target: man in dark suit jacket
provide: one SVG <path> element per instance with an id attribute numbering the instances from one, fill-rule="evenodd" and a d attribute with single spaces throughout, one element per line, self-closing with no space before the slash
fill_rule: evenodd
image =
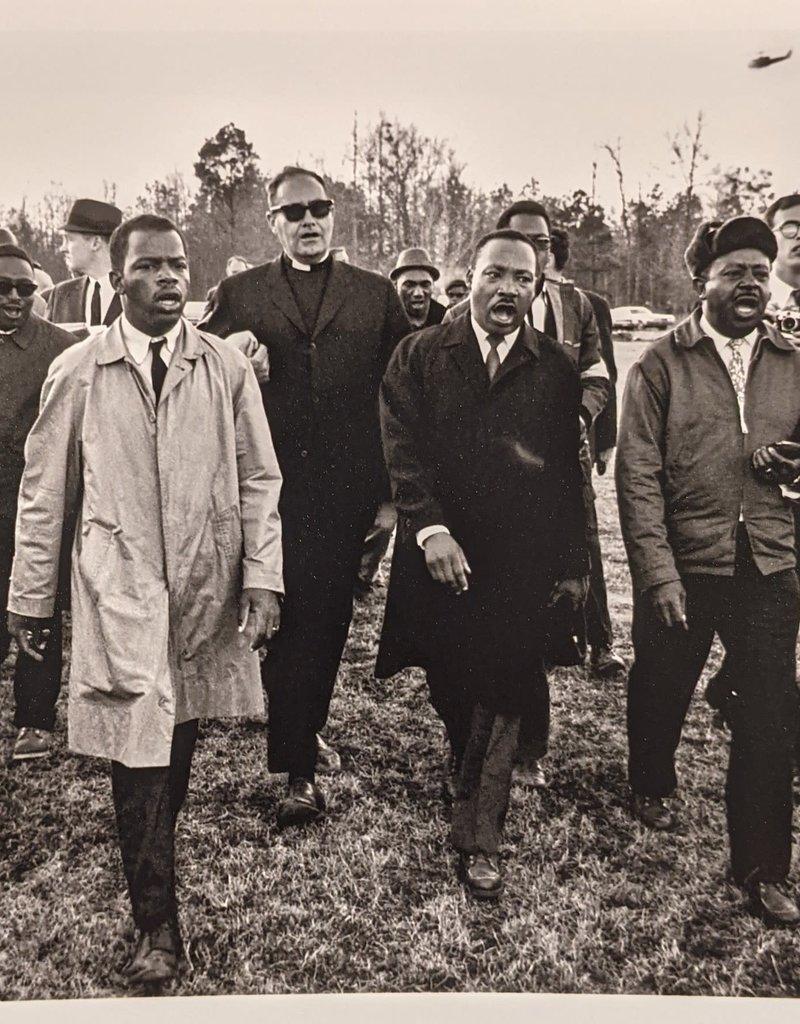
<path id="1" fill-rule="evenodd" d="M 592 666 L 598 677 L 609 678 L 624 672 L 627 666 L 613 648 L 613 629 L 609 611 L 594 494 L 590 477 L 586 488 L 587 536 L 591 567 L 589 592 L 582 620 L 579 624 L 581 641 L 591 649 Z M 597 324 L 601 356 L 609 376 L 610 389 L 607 403 L 594 420 L 589 433 L 590 459 L 601 475 L 605 472 L 607 462 L 616 443 L 617 415 L 616 381 L 617 375 L 613 345 L 610 305 L 599 295 L 584 289 L 578 289 L 590 302 Z M 569 236 L 565 230 L 552 227 L 550 263 L 547 272 L 548 281 L 563 282 L 563 271 L 569 259 Z"/>
<path id="2" fill-rule="evenodd" d="M 3 616 L 0 626 L 0 664 L 9 653 L 11 637 L 6 628 L 5 615 L 15 540 L 15 524 L 19 487 L 25 463 L 24 445 L 38 413 L 40 393 L 51 362 L 76 340 L 73 335 L 40 318 L 32 310 L 36 284 L 32 261 L 25 251 L 14 245 L 0 245 L 0 606 Z M 61 610 L 57 610 L 45 626 L 48 633 L 41 662 L 20 651 L 17 656 L 14 675 L 15 725 L 18 731 L 11 760 L 20 761 L 46 757 L 50 752 L 61 679 L 62 657 Z"/>
<path id="3" fill-rule="evenodd" d="M 319 733 L 326 723 L 331 696 L 352 613 L 353 590 L 366 534 L 388 489 L 382 455 L 377 406 L 378 386 L 393 349 L 410 328 L 394 289 L 388 279 L 329 257 L 334 208 L 322 180 L 315 172 L 289 166 L 278 174 L 269 185 L 270 224 L 285 250 L 279 259 L 221 281 L 203 329 L 248 346 L 255 345 L 263 398 L 284 481 L 279 508 L 283 525 L 285 597 L 281 629 L 263 664 L 269 703 L 269 769 L 289 774 L 289 790 L 278 810 L 279 824 L 301 824 L 316 819 L 324 810 L 324 798 L 315 780 Z M 335 767 L 339 758 L 323 747 L 326 764 Z"/>
<path id="4" fill-rule="evenodd" d="M 77 276 L 55 285 L 43 293 L 47 306 L 47 317 L 52 323 L 85 323 L 89 326 L 109 326 L 121 313 L 122 309 L 119 298 L 111 285 L 109 243 L 111 235 L 122 219 L 122 212 L 112 204 L 90 199 L 78 199 L 73 205 L 66 224 L 62 228 L 64 239 L 62 250 L 69 270 Z"/>
<path id="5" fill-rule="evenodd" d="M 445 722 L 458 770 L 452 825 L 452 842 L 461 855 L 460 871 L 470 891 L 478 898 L 495 898 L 503 888 L 497 858 L 522 716 L 547 706 L 539 691 L 548 689 L 543 663 L 549 608 L 562 600 L 576 607 L 584 598 L 587 566 L 581 468 L 578 460 L 580 389 L 573 362 L 556 342 L 524 323 L 537 279 L 536 254 L 531 242 L 521 233 L 507 230 L 490 233 L 477 244 L 472 275 L 470 312 L 450 323 L 411 334 L 397 347 L 381 388 L 381 416 L 384 448 L 400 523 L 376 673 L 381 678 L 413 665 L 426 668 L 432 703 Z"/>

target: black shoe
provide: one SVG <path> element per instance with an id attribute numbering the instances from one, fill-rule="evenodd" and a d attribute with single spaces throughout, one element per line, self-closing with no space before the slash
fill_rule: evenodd
<path id="1" fill-rule="evenodd" d="M 646 796 L 641 794 L 632 793 L 631 798 L 631 811 L 633 815 L 649 827 L 656 830 L 665 831 L 675 827 L 675 817 L 673 813 L 667 806 L 663 798 Z"/>
<path id="2" fill-rule="evenodd" d="M 591 667 L 594 674 L 601 678 L 611 678 L 627 673 L 627 666 L 625 662 L 612 646 L 593 648 L 591 656 Z"/>
<path id="3" fill-rule="evenodd" d="M 503 887 L 503 881 L 496 855 L 490 855 L 482 853 L 468 854 L 461 853 L 459 857 L 459 876 L 468 890 L 475 898 L 483 900 L 495 900 L 501 895 Z"/>
<path id="4" fill-rule="evenodd" d="M 167 922 L 152 931 L 141 932 L 131 959 L 123 970 L 129 983 L 133 985 L 155 985 L 164 984 L 176 978 L 182 947 L 176 923 Z"/>
<path id="5" fill-rule="evenodd" d="M 317 820 L 325 813 L 325 801 L 322 792 L 314 782 L 304 778 L 294 778 L 289 783 L 287 795 L 279 804 L 277 814 L 277 822 L 279 827 L 308 824 Z"/>
<path id="6" fill-rule="evenodd" d="M 795 900 L 784 891 L 782 886 L 776 883 L 754 882 L 747 887 L 753 912 L 767 923 L 775 925 L 796 926 L 800 923 L 800 910 Z"/>

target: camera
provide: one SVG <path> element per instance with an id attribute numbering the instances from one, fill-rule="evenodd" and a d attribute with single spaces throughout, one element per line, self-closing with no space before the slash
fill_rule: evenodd
<path id="1" fill-rule="evenodd" d="M 776 313 L 775 320 L 776 327 L 783 333 L 794 334 L 800 334 L 800 310 L 787 310 Z"/>

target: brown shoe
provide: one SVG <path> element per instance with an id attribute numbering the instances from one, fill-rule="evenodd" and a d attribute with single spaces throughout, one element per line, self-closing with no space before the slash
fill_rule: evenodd
<path id="1" fill-rule="evenodd" d="M 31 727 L 21 727 L 18 732 L 10 759 L 15 762 L 44 758 L 50 755 L 52 748 L 52 732 Z"/>
<path id="2" fill-rule="evenodd" d="M 461 853 L 459 859 L 459 875 L 469 891 L 475 898 L 485 900 L 493 900 L 498 898 L 502 892 L 503 882 L 496 855 L 491 855 L 480 853 L 468 854 Z"/>
<path id="3" fill-rule="evenodd" d="M 327 774 L 333 774 L 341 771 L 341 758 L 337 751 L 332 747 L 317 733 L 317 769 L 320 773 Z"/>
<path id="4" fill-rule="evenodd" d="M 800 923 L 800 910 L 795 900 L 785 892 L 778 883 L 757 882 L 750 885 L 747 890 L 749 894 L 753 912 L 762 918 L 766 923 L 775 925 L 796 926 Z"/>
<path id="5" fill-rule="evenodd" d="M 663 798 L 647 796 L 640 794 L 633 793 L 631 797 L 631 810 L 632 814 L 650 828 L 663 831 L 673 828 L 675 824 L 675 817 L 673 813 L 667 806 Z"/>
<path id="6" fill-rule="evenodd" d="M 308 824 L 317 820 L 324 814 L 325 808 L 324 796 L 318 786 L 312 781 L 302 778 L 296 778 L 289 783 L 287 795 L 279 805 L 277 815 L 277 822 L 279 827 Z"/>
<path id="7" fill-rule="evenodd" d="M 512 782 L 516 782 L 527 788 L 547 788 L 548 783 L 546 775 L 539 760 L 532 761 L 514 766 L 512 774 Z"/>
<path id="8" fill-rule="evenodd" d="M 152 931 L 141 932 L 132 958 L 125 968 L 124 973 L 129 983 L 133 985 L 154 985 L 163 984 L 176 978 L 181 944 L 176 925 L 167 922 Z"/>

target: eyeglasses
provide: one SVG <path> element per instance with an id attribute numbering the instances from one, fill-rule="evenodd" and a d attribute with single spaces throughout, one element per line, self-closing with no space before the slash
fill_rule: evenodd
<path id="1" fill-rule="evenodd" d="M 330 199 L 317 199 L 307 204 L 301 203 L 291 203 L 280 206 L 270 207 L 270 214 L 274 215 L 282 212 L 287 220 L 294 223 L 300 222 L 305 217 L 306 211 L 310 212 L 312 217 L 318 220 L 327 217 L 334 207 L 334 201 Z"/>
<path id="2" fill-rule="evenodd" d="M 29 298 L 36 292 L 38 285 L 34 282 L 25 279 L 17 280 L 6 278 L 0 278 L 0 296 L 8 296 L 14 289 L 21 298 Z"/>
<path id="3" fill-rule="evenodd" d="M 774 229 L 775 233 L 780 233 L 783 237 L 790 240 L 796 238 L 800 232 L 800 221 L 788 220 L 783 223 Z"/>

